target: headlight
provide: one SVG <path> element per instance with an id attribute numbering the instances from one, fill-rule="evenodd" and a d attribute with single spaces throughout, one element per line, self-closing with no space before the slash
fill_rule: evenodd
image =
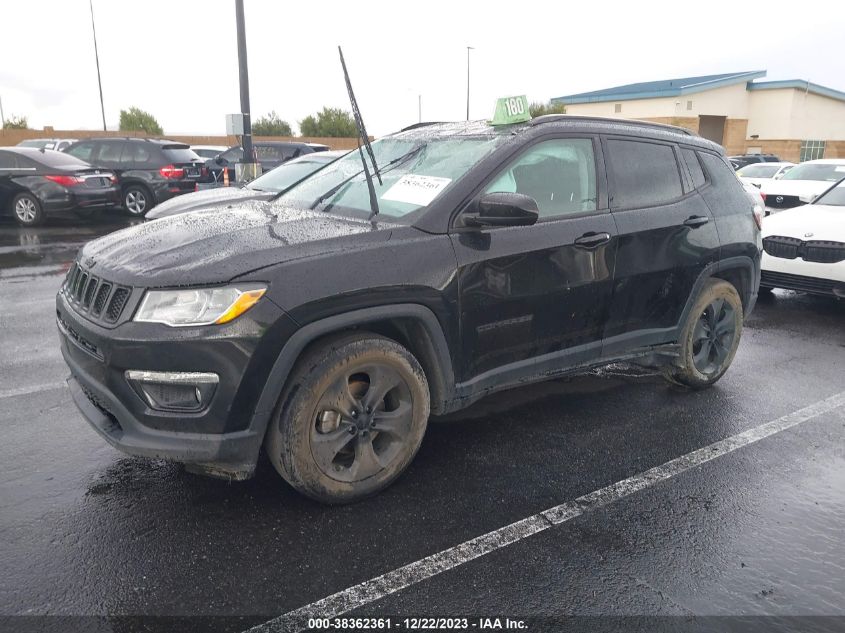
<path id="1" fill-rule="evenodd" d="M 147 291 L 133 320 L 137 322 L 151 322 L 162 323 L 172 326 L 187 326 L 221 324 L 231 321 L 251 308 L 266 292 L 266 287 L 254 284 L 245 284 L 225 287 L 172 290 L 151 290 Z"/>

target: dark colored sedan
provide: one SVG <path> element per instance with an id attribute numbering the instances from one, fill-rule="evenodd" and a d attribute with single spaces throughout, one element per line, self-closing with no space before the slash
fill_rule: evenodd
<path id="1" fill-rule="evenodd" d="M 214 207 L 252 199 L 259 200 L 269 200 L 306 178 L 324 166 L 333 162 L 348 152 L 343 150 L 312 153 L 293 159 L 266 173 L 242 187 L 238 186 L 220 187 L 187 194 L 167 201 L 157 206 L 145 216 L 149 220 L 160 218 L 196 210 Z"/>
<path id="2" fill-rule="evenodd" d="M 90 164 L 64 153 L 52 150 L 17 147 L 0 149 L 0 212 L 11 213 L 22 226 L 34 226 L 43 222 L 46 217 L 71 212 L 81 216 L 87 216 L 98 210 L 119 204 L 120 194 L 117 179 L 112 172 L 97 169 Z"/>

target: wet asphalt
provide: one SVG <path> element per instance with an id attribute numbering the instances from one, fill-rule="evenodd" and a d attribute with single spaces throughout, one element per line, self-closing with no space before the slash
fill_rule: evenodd
<path id="1" fill-rule="evenodd" d="M 394 569 L 845 391 L 845 302 L 781 291 L 762 299 L 748 321 L 733 367 L 713 389 L 696 393 L 668 385 L 654 375 L 623 366 L 497 394 L 460 413 L 432 423 L 416 460 L 397 484 L 375 498 L 347 507 L 327 508 L 296 495 L 264 461 L 253 480 L 232 484 L 188 474 L 176 464 L 125 456 L 104 443 L 78 414 L 63 383 L 67 373 L 59 351 L 52 299 L 75 252 L 86 241 L 129 224 L 118 215 L 91 222 L 57 222 L 34 230 L 0 222 L 0 581 L 0 630 L 166 630 L 239 631 Z M 751 630 L 845 630 L 845 407 L 841 407 L 557 526 L 389 595 L 355 611 L 354 615 L 533 617 L 532 630 L 679 630 L 694 616 L 734 616 L 713 621 L 720 631 L 739 623 Z M 645 616 L 642 620 L 606 616 Z"/>

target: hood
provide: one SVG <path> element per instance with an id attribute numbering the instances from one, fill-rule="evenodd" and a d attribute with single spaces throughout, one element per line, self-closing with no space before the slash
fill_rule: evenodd
<path id="1" fill-rule="evenodd" d="M 783 211 L 766 217 L 763 221 L 763 229 L 762 233 L 764 238 L 775 235 L 796 238 L 803 241 L 812 240 L 845 242 L 845 207 L 821 205 L 805 205 Z"/>
<path id="2" fill-rule="evenodd" d="M 761 191 L 768 196 L 784 195 L 785 196 L 797 196 L 806 202 L 810 202 L 813 197 L 823 192 L 834 183 L 826 181 L 802 180 L 771 180 L 771 179 L 761 184 Z"/>
<path id="3" fill-rule="evenodd" d="M 170 199 L 156 206 L 146 214 L 146 219 L 151 220 L 225 203 L 253 199 L 268 199 L 274 195 L 272 192 L 265 192 L 249 189 L 245 187 L 220 187 L 181 195 Z"/>
<path id="4" fill-rule="evenodd" d="M 369 244 L 387 241 L 397 225 L 333 215 L 322 212 L 290 208 L 263 201 L 249 201 L 233 205 L 220 206 L 151 221 L 115 232 L 86 244 L 80 252 L 80 261 L 96 275 L 117 283 L 143 287 L 158 287 L 226 282 L 240 275 L 278 263 L 352 248 L 360 250 Z"/>

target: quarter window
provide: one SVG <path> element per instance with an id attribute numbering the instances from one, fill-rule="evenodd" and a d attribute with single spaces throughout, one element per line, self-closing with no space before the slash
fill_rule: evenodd
<path id="1" fill-rule="evenodd" d="M 696 152 L 690 149 L 684 148 L 682 150 L 682 154 L 692 177 L 694 188 L 698 189 L 705 184 L 706 180 L 699 161 L 696 155 Z"/>
<path id="2" fill-rule="evenodd" d="M 673 146 L 647 142 L 620 140 L 608 140 L 609 164 L 613 174 L 614 187 L 612 204 L 613 208 L 635 208 L 658 205 L 679 198 L 682 194 L 682 185 Z"/>
<path id="3" fill-rule="evenodd" d="M 800 162 L 811 160 L 820 159 L 824 157 L 825 145 L 825 141 L 817 140 L 806 140 L 801 142 L 800 153 Z"/>
<path id="4" fill-rule="evenodd" d="M 597 210 L 595 167 L 593 144 L 590 139 L 558 139 L 539 143 L 528 150 L 504 169 L 486 189 L 485 193 L 500 192 L 521 193 L 536 199 L 540 217 L 551 217 Z"/>
<path id="5" fill-rule="evenodd" d="M 737 188 L 742 187 L 735 171 L 726 163 L 724 159 L 715 155 L 705 152 L 699 154 L 715 187 L 720 188 L 728 188 L 732 187 Z"/>

